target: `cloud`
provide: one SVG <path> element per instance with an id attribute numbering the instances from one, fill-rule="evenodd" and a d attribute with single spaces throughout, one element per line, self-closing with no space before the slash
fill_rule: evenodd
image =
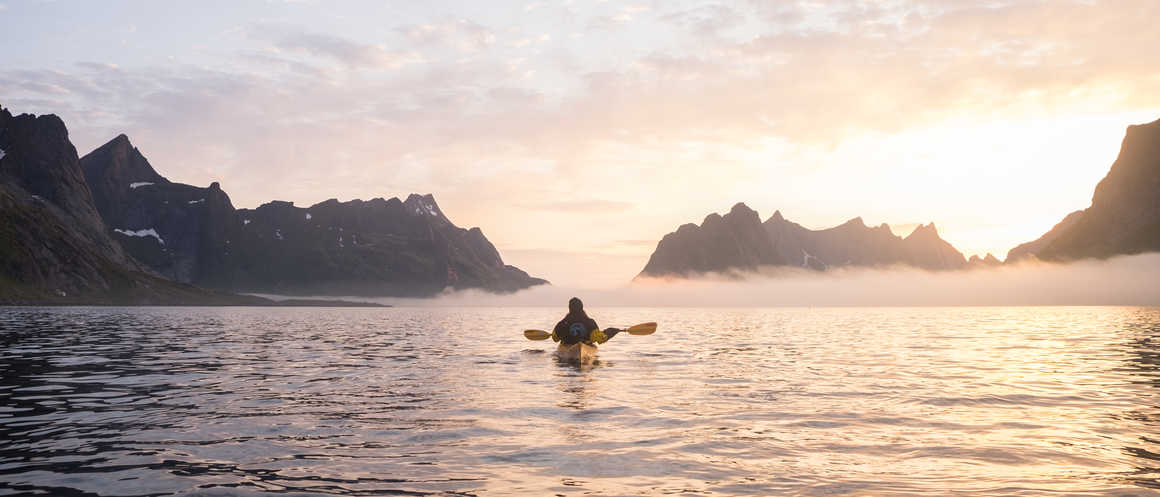
<path id="1" fill-rule="evenodd" d="M 1041 112 L 1046 107 L 1073 105 L 1076 88 L 1110 88 L 1115 92 L 1105 106 L 1157 105 L 1160 99 L 1148 93 L 1160 71 L 1140 71 L 1145 58 L 1160 63 L 1160 56 L 1122 48 L 1147 46 L 1160 40 L 1144 28 L 1146 21 L 1127 10 L 1101 8 L 1078 2 L 1044 4 L 1024 2 L 997 8 L 982 2 L 955 2 L 956 8 L 931 11 L 918 2 L 897 2 L 895 8 L 878 8 L 866 3 L 830 5 L 820 13 L 813 2 L 756 8 L 756 14 L 769 22 L 760 36 L 746 40 L 718 40 L 700 52 L 649 57 L 668 61 L 666 67 L 641 66 L 638 73 L 622 72 L 615 76 L 640 89 L 625 89 L 656 97 L 639 103 L 642 113 L 651 113 L 664 102 L 689 102 L 701 110 L 696 121 L 710 127 L 731 126 L 753 133 L 772 132 L 796 140 L 829 140 L 863 130 L 890 132 L 927 123 L 966 108 L 987 107 L 995 111 Z M 714 76 L 659 88 L 651 84 L 654 77 L 671 77 L 682 64 L 691 71 Z M 1160 7 L 1150 2 L 1130 2 L 1143 13 L 1160 13 Z M 776 113 L 771 129 L 764 129 L 758 113 Z"/>
<path id="2" fill-rule="evenodd" d="M 458 19 L 444 22 L 404 26 L 396 29 L 409 41 L 419 48 L 430 46 L 448 46 L 464 52 L 472 52 L 486 49 L 496 42 L 496 35 L 492 30 L 482 25 L 466 19 Z"/>
<path id="3" fill-rule="evenodd" d="M 807 216 L 825 209 L 886 219 L 914 220 L 914 205 L 943 229 L 947 209 L 935 202 L 964 187 L 926 182 L 898 195 L 868 193 L 875 203 L 850 207 L 850 189 L 888 191 L 874 178 L 903 179 L 922 175 L 903 169 L 870 171 L 864 150 L 876 150 L 893 133 L 922 129 L 950 120 L 972 122 L 1160 108 L 1160 51 L 1146 49 L 1160 44 L 1151 20 L 1160 17 L 1160 4 L 1150 0 L 1125 0 L 1115 3 L 964 0 L 960 2 L 694 2 L 686 8 L 656 4 L 655 12 L 609 4 L 567 8 L 567 15 L 540 6 L 533 17 L 560 17 L 569 30 L 590 26 L 608 30 L 577 43 L 560 34 L 536 49 L 514 49 L 507 42 L 540 37 L 544 26 L 490 26 L 479 20 L 433 15 L 359 37 L 287 24 L 261 24 L 247 28 L 241 45 L 209 64 L 109 65 L 99 61 L 64 68 L 0 66 L 0 98 L 16 112 L 60 113 L 82 154 L 121 132 L 127 132 L 165 176 L 200 185 L 219 180 L 240 206 L 277 198 L 312 203 L 329 197 L 366 198 L 432 190 L 455 220 L 482 227 L 501 247 L 543 248 L 574 231 L 589 233 L 583 250 L 598 250 L 610 240 L 655 238 L 721 205 L 766 198 L 769 206 L 802 212 L 801 222 L 827 224 Z M 978 218 L 1025 207 L 975 203 L 969 215 Z M 578 188 L 610 203 L 564 203 Z M 980 148 L 977 138 L 965 136 L 946 147 Z M 903 203 L 909 214 L 864 211 Z M 862 143 L 864 148 L 838 155 L 848 143 Z M 809 192 L 795 185 L 816 177 Z M 946 176 L 956 168 L 931 163 Z M 591 212 L 588 220 L 569 212 Z"/>
<path id="4" fill-rule="evenodd" d="M 423 58 L 418 52 L 406 50 L 402 51 L 390 50 L 383 46 L 356 42 L 346 38 L 334 35 L 268 25 L 255 27 L 253 31 L 256 36 L 271 39 L 275 47 L 281 50 L 334 60 L 353 68 L 385 68 L 396 69 L 403 66 L 422 62 Z"/>
<path id="5" fill-rule="evenodd" d="M 657 17 L 663 22 L 671 23 L 687 29 L 700 36 L 717 36 L 722 32 L 736 27 L 745 22 L 746 17 L 736 9 L 728 5 L 722 4 L 707 4 L 661 14 Z"/>

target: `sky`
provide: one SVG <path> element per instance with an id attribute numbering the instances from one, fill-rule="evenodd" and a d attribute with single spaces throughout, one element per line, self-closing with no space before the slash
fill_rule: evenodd
<path id="1" fill-rule="evenodd" d="M 624 285 L 643 267 L 659 239 L 676 228 L 743 201 L 767 219 L 775 211 L 811 229 L 830 227 L 860 215 L 869 226 L 887 223 L 902 237 L 918 223 L 935 222 L 941 235 L 967 255 L 993 253 L 1002 259 L 1012 246 L 1037 238 L 1068 213 L 1089 206 L 1093 189 L 1114 161 L 1126 126 L 1160 119 L 1160 1 L 1142 0 L 585 1 L 207 1 L 201 2 L 0 0 L 0 104 L 16 113 L 61 115 L 81 155 L 123 132 L 168 179 L 203 186 L 218 180 L 237 207 L 254 207 L 276 198 L 307 206 L 322 201 L 432 193 L 447 216 L 460 227 L 479 226 L 508 262 L 557 284 L 584 289 Z"/>

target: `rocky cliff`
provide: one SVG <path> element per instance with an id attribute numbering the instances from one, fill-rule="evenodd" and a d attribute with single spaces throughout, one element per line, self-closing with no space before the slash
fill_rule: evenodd
<path id="1" fill-rule="evenodd" d="M 1103 258 L 1120 255 L 1160 251 L 1160 120 L 1147 124 L 1129 126 L 1117 158 L 1106 175 L 1096 187 L 1090 208 L 1069 215 L 1041 238 L 1015 248 L 1008 254 L 1008 262 L 1034 256 L 1044 260 L 1065 261 L 1086 258 Z"/>
<path id="2" fill-rule="evenodd" d="M 221 294 L 170 281 L 148 273 L 122 250 L 120 245 L 108 236 L 83 175 L 76 153 L 63 122 L 56 116 L 13 115 L 0 107 L 0 304 L 246 304 L 261 305 L 269 302 L 262 299 Z"/>
<path id="3" fill-rule="evenodd" d="M 763 266 L 788 266 L 819 270 L 845 266 L 876 267 L 903 265 L 932 270 L 960 269 L 967 266 L 967 260 L 954 247 L 940 238 L 933 223 L 918 227 L 906 238 L 896 237 L 885 224 L 870 228 L 859 217 L 835 227 L 821 230 L 811 230 L 784 218 L 779 210 L 762 224 L 757 213 L 743 204 L 738 204 L 725 216 L 710 214 L 700 226 L 688 223 L 661 240 L 640 276 L 688 276 L 711 272 L 753 271 Z"/>
<path id="4" fill-rule="evenodd" d="M 691 223 L 680 226 L 678 230 L 663 237 L 642 272 L 641 276 L 683 276 L 712 272 L 724 272 L 732 270 L 753 271 L 762 266 L 787 264 L 762 226 L 758 213 L 739 202 L 724 216 L 714 213 L 707 216 L 700 226 Z"/>
<path id="5" fill-rule="evenodd" d="M 457 227 L 445 216 L 432 195 L 411 195 L 405 200 L 380 198 L 342 202 L 332 199 L 302 209 L 288 202 L 270 202 L 257 208 L 238 211 L 243 229 L 240 266 L 232 286 L 253 291 L 295 294 L 428 296 L 448 288 L 463 289 L 476 288 L 499 292 L 510 292 L 547 282 L 504 263 L 499 253 L 478 228 L 466 229 Z"/>
<path id="6" fill-rule="evenodd" d="M 1005 263 L 1013 263 L 1023 260 L 1036 258 L 1038 253 L 1056 240 L 1065 232 L 1069 230 L 1082 218 L 1084 211 L 1081 210 L 1070 213 L 1050 230 L 1039 238 L 1033 241 L 1021 244 L 1010 250 L 1006 256 Z"/>
<path id="7" fill-rule="evenodd" d="M 200 286 L 230 289 L 229 284 L 222 284 L 214 277 L 232 272 L 232 240 L 240 239 L 241 227 L 231 201 L 216 182 L 205 188 L 171 182 L 157 173 L 145 157 L 133 146 L 125 135 L 121 135 L 80 159 L 86 182 L 92 190 L 94 201 L 110 235 L 136 259 L 164 277 Z"/>
<path id="8" fill-rule="evenodd" d="M 129 253 L 155 271 L 174 280 L 228 291 L 310 295 L 430 296 L 447 288 L 461 289 L 476 288 L 500 292 L 514 291 L 546 282 L 504 263 L 499 253 L 478 228 L 458 228 L 443 213 L 432 195 L 411 195 L 404 201 L 394 198 L 340 202 L 333 199 L 305 208 L 281 201 L 273 201 L 254 209 L 236 210 L 218 182 L 204 188 L 171 182 L 159 174 L 123 134 L 81 159 L 87 181 L 109 231 Z"/>

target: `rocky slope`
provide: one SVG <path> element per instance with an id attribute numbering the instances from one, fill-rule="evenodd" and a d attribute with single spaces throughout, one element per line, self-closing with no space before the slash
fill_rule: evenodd
<path id="1" fill-rule="evenodd" d="M 1021 244 L 1010 250 L 1006 256 L 1005 263 L 1012 263 L 1028 259 L 1035 259 L 1037 254 L 1060 237 L 1065 232 L 1069 230 L 1082 218 L 1084 211 L 1081 210 L 1070 213 L 1050 230 L 1039 238 L 1033 241 Z"/>
<path id="2" fill-rule="evenodd" d="M 904 265 L 933 270 L 961 269 L 967 266 L 967 260 L 954 247 L 940 238 L 933 224 L 920 226 L 905 238 L 895 236 L 885 224 L 872 228 L 865 225 L 861 218 L 855 218 L 839 226 L 821 230 L 811 230 L 784 218 L 778 210 L 762 224 L 757 212 L 740 203 L 724 216 L 710 214 L 701 225 L 687 224 L 662 238 L 640 276 L 689 276 L 710 272 L 754 271 L 763 266 L 789 266 L 820 270 L 844 266 L 877 267 Z"/>
<path id="3" fill-rule="evenodd" d="M 81 159 L 87 182 L 110 232 L 132 256 L 159 273 L 174 280 L 229 291 L 306 295 L 430 296 L 447 288 L 477 288 L 506 293 L 546 282 L 504 263 L 498 252 L 477 227 L 469 230 L 457 227 L 443 214 L 432 196 L 411 195 L 405 202 L 398 199 L 340 202 L 332 199 L 303 209 L 288 202 L 274 201 L 253 209 L 236 210 L 217 182 L 205 188 L 170 182 L 156 171 L 123 134 Z"/>
<path id="4" fill-rule="evenodd" d="M 707 216 L 700 226 L 691 223 L 680 226 L 678 230 L 663 237 L 641 274 L 647 276 L 680 275 L 733 270 L 751 271 L 763 266 L 787 264 L 764 230 L 757 213 L 742 203 L 738 203 L 724 216 L 714 213 Z"/>
<path id="5" fill-rule="evenodd" d="M 1120 255 L 1160 251 L 1160 120 L 1147 124 L 1129 126 L 1117 158 L 1106 176 L 1098 184 L 1093 195 L 1091 206 L 1084 210 L 1072 213 L 1039 239 L 1017 247 L 1009 253 L 1007 260 L 1011 262 L 1033 256 L 1043 260 L 1064 261 L 1086 258 L 1103 258 Z"/>
<path id="6" fill-rule="evenodd" d="M 108 229 L 108 233 L 136 259 L 166 278 L 195 285 L 228 289 L 228 285 L 209 285 L 205 276 L 227 273 L 231 265 L 229 240 L 239 238 L 241 227 L 229 198 L 215 182 L 206 189 L 172 182 L 159 175 L 125 135 L 120 135 L 79 160 L 87 183 L 92 190 L 94 201 Z"/>
<path id="7" fill-rule="evenodd" d="M 136 304 L 261 305 L 272 303 L 264 299 L 223 294 L 169 281 L 146 272 L 107 235 L 81 170 L 75 149 L 69 140 L 65 124 L 56 116 L 13 115 L 0 107 L 0 304 Z"/>

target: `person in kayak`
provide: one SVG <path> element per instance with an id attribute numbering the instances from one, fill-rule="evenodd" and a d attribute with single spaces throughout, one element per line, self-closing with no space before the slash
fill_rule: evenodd
<path id="1" fill-rule="evenodd" d="M 571 345 L 577 343 L 590 343 L 603 344 L 622 330 L 614 328 L 600 330 L 596 322 L 585 313 L 582 301 L 578 298 L 574 297 L 569 300 L 569 312 L 563 319 L 558 322 L 553 331 L 552 336 L 553 341 L 560 342 L 566 345 Z"/>

